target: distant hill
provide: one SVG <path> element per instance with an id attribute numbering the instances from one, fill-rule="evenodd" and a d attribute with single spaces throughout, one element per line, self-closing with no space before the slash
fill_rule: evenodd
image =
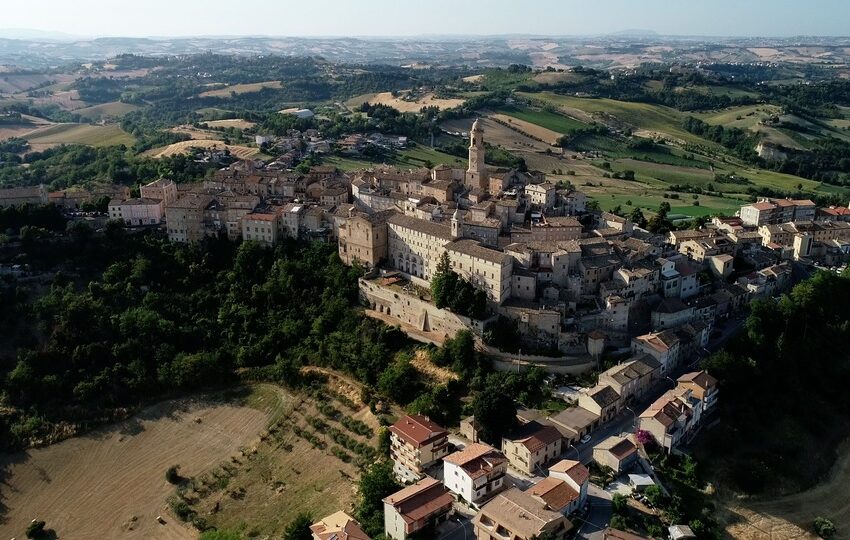
<path id="1" fill-rule="evenodd" d="M 653 30 L 641 29 L 627 29 L 623 30 L 609 34 L 610 36 L 621 37 L 656 37 L 660 35 Z"/>
<path id="2" fill-rule="evenodd" d="M 82 37 L 60 32 L 45 31 L 34 29 L 10 28 L 0 28 L 0 38 L 7 39 L 35 40 L 58 41 L 71 41 L 80 39 Z"/>

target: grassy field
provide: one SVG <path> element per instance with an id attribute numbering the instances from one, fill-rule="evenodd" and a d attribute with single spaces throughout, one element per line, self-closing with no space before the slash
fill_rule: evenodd
<path id="1" fill-rule="evenodd" d="M 588 127 L 586 123 L 580 121 L 564 115 L 542 110 L 538 110 L 527 108 L 506 107 L 498 110 L 498 113 L 516 118 L 562 134 L 578 129 Z"/>
<path id="2" fill-rule="evenodd" d="M 674 109 L 664 106 L 642 103 L 626 102 L 609 99 L 581 98 L 556 94 L 548 92 L 541 93 L 520 93 L 520 95 L 530 100 L 540 100 L 556 106 L 579 110 L 599 118 L 601 122 L 608 115 L 623 123 L 647 134 L 659 134 L 678 140 L 700 144 L 711 147 L 715 145 L 688 132 L 681 127 L 686 115 Z"/>
<path id="3" fill-rule="evenodd" d="M 124 144 L 129 146 L 135 143 L 135 138 L 122 130 L 117 124 L 103 125 L 75 124 L 55 124 L 28 134 L 26 138 L 33 147 L 50 145 L 67 144 L 79 144 L 99 147 Z"/>
<path id="4" fill-rule="evenodd" d="M 447 154 L 423 145 L 418 146 L 398 152 L 388 159 L 381 161 L 358 159 L 340 156 L 328 156 L 323 159 L 323 163 L 335 166 L 343 171 L 352 171 L 384 164 L 396 166 L 402 168 L 415 168 L 424 167 L 428 165 L 434 166 L 442 164 L 465 168 L 468 160 Z"/>
<path id="5" fill-rule="evenodd" d="M 695 113 L 692 115 L 710 124 L 717 125 L 721 125 L 725 127 L 736 127 L 744 129 L 749 129 L 770 116 L 781 114 L 781 108 L 773 105 L 750 105 L 730 108 L 719 111 L 714 111 L 703 113 Z"/>
<path id="6" fill-rule="evenodd" d="M 119 118 L 128 113 L 139 109 L 140 107 L 136 105 L 116 101 L 97 105 L 80 109 L 73 111 L 88 120 L 94 121 L 106 118 Z"/>
<path id="7" fill-rule="evenodd" d="M 281 81 L 268 81 L 263 82 L 233 85 L 206 91 L 201 93 L 199 97 L 208 97 L 225 98 L 230 97 L 231 93 L 240 94 L 258 92 L 266 88 L 271 88 L 275 89 L 283 87 Z"/>

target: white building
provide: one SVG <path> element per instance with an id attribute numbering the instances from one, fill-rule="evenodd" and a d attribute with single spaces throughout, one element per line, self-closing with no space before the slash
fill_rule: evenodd
<path id="1" fill-rule="evenodd" d="M 117 202 L 109 202 L 108 209 L 110 219 L 119 219 L 123 221 L 126 226 L 133 226 L 156 225 L 162 221 L 163 216 L 164 204 L 163 200 L 158 199 L 140 198 L 135 198 Z"/>
<path id="2" fill-rule="evenodd" d="M 485 444 L 473 443 L 463 449 L 444 458 L 444 483 L 446 487 L 466 502 L 476 503 L 490 497 L 505 487 L 504 481 L 507 469 L 507 459 L 500 452 Z"/>

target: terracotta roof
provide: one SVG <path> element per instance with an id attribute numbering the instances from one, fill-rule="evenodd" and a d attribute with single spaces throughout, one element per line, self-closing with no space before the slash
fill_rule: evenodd
<path id="1" fill-rule="evenodd" d="M 627 439 L 624 439 L 612 447 L 607 450 L 620 461 L 624 459 L 637 452 L 637 449 L 633 443 Z"/>
<path id="2" fill-rule="evenodd" d="M 536 484 L 530 487 L 526 492 L 541 499 L 549 510 L 560 512 L 572 502 L 579 498 L 579 493 L 571 486 L 564 481 L 560 479 L 550 476 L 545 478 Z"/>
<path id="3" fill-rule="evenodd" d="M 482 522 L 483 517 L 508 529 L 517 538 L 531 538 L 538 535 L 542 532 L 550 530 L 556 531 L 558 526 L 553 523 L 562 523 L 567 530 L 572 529 L 572 524 L 562 514 L 544 508 L 535 497 L 514 487 L 499 494 L 482 507 L 481 511 L 473 518 L 474 525 L 478 528 L 487 528 Z"/>
<path id="4" fill-rule="evenodd" d="M 447 436 L 448 432 L 443 428 L 426 417 L 419 415 L 409 415 L 402 418 L 390 427 L 389 430 L 413 446 L 418 447 Z"/>
<path id="5" fill-rule="evenodd" d="M 757 203 L 750 205 L 757 210 L 762 211 L 771 210 L 777 207 L 773 204 L 769 202 L 760 202 L 762 203 Z"/>
<path id="6" fill-rule="evenodd" d="M 678 381 L 683 382 L 692 382 L 701 388 L 705 390 L 709 389 L 717 385 L 717 379 L 709 375 L 707 371 L 703 370 L 702 371 L 687 373 L 678 378 Z"/>
<path id="7" fill-rule="evenodd" d="M 474 479 L 492 472 L 495 468 L 507 462 L 507 459 L 499 452 L 493 448 L 484 444 L 472 443 L 462 450 L 454 453 L 444 458 L 444 461 L 461 467 L 470 477 Z"/>
<path id="8" fill-rule="evenodd" d="M 584 465 L 577 461 L 564 459 L 553 465 L 549 468 L 550 473 L 552 472 L 565 474 L 579 485 L 583 484 L 589 479 L 590 475 L 588 470 Z"/>
<path id="9" fill-rule="evenodd" d="M 358 522 L 341 510 L 311 525 L 310 529 L 319 540 L 370 540 L 370 537 L 363 531 Z"/>
<path id="10" fill-rule="evenodd" d="M 392 505 L 406 523 L 413 523 L 436 513 L 444 509 L 448 511 L 454 503 L 454 498 L 448 490 L 436 479 L 427 476 L 413 485 L 408 486 L 384 499 L 383 502 Z"/>
<path id="11" fill-rule="evenodd" d="M 520 427 L 513 437 L 509 437 L 509 439 L 526 447 L 529 451 L 534 452 L 558 441 L 562 438 L 560 433 L 555 427 L 548 425 L 542 425 L 536 422 L 530 422 Z"/>

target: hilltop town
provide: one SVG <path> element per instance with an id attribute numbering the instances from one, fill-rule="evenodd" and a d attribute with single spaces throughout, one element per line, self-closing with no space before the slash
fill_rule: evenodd
<path id="1" fill-rule="evenodd" d="M 844 38 L 676 40 L 608 36 L 583 39 L 521 37 L 414 41 L 280 38 L 67 41 L 42 43 L 19 66 L 0 69 L 0 326 L 0 523 L 6 537 L 249 538 L 504 540 L 841 537 L 850 525 L 843 491 L 847 474 L 847 341 L 850 337 L 850 84 L 846 79 Z M 18 58 L 26 42 L 0 43 L 0 58 Z M 86 59 L 56 68 L 54 58 Z"/>

